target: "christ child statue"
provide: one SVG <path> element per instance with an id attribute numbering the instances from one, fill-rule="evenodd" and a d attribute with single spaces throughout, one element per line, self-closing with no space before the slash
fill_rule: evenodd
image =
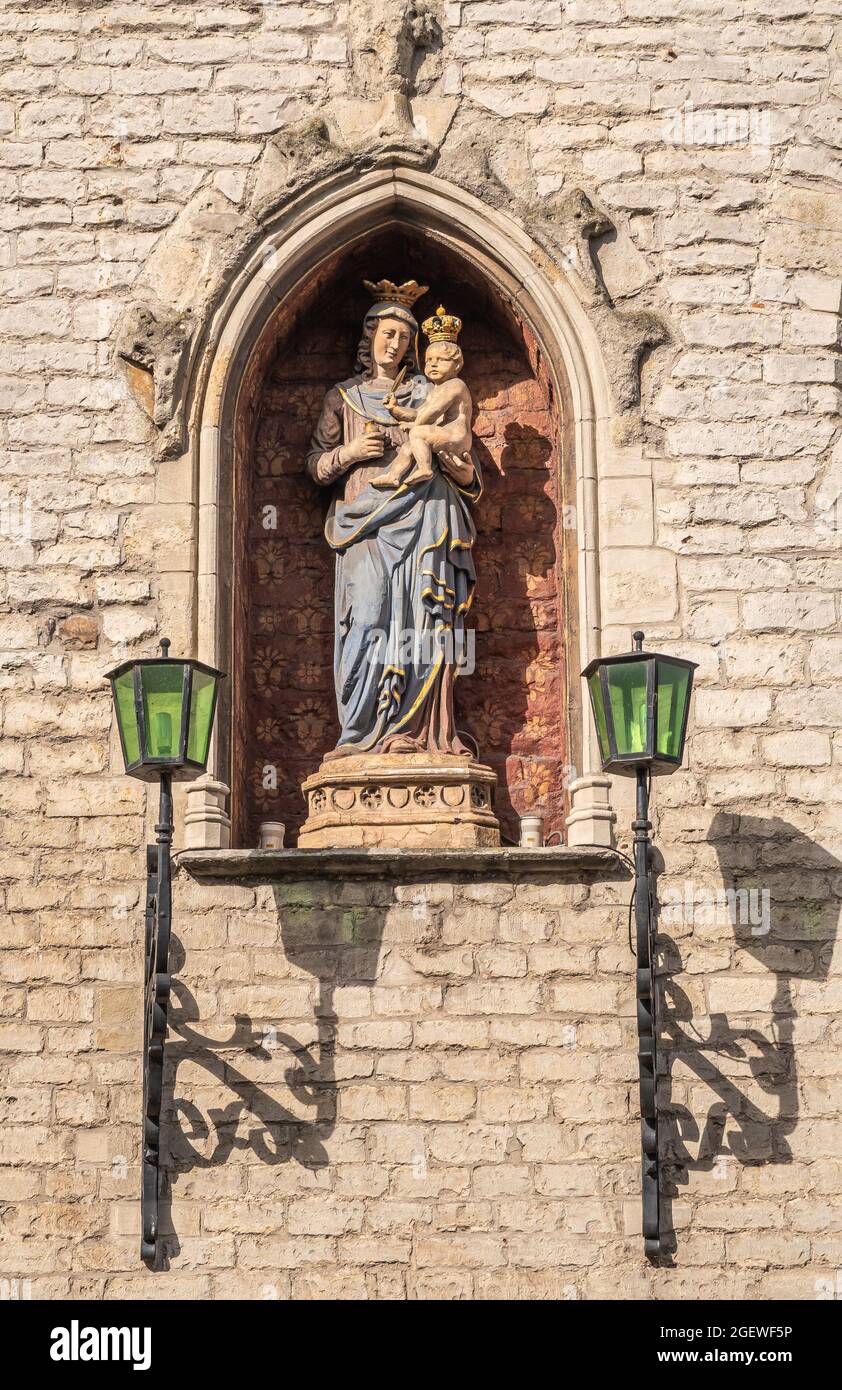
<path id="1" fill-rule="evenodd" d="M 383 489 L 395 488 L 402 482 L 423 482 L 433 477 L 434 455 L 441 454 L 445 461 L 457 466 L 472 447 L 472 399 L 468 388 L 459 375 L 463 366 L 463 355 L 456 341 L 462 322 L 439 307 L 436 313 L 421 326 L 429 341 L 424 364 L 425 375 L 434 386 L 417 410 L 399 405 L 393 395 L 385 397 L 384 404 L 392 416 L 408 433 L 389 470 L 372 481 L 372 486 Z"/>

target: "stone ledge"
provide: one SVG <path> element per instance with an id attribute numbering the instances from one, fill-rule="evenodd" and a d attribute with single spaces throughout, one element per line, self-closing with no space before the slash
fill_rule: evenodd
<path id="1" fill-rule="evenodd" d="M 444 874 L 574 878 L 585 873 L 608 877 L 627 876 L 629 871 L 622 857 L 611 849 L 589 846 L 530 849 L 508 847 L 485 849 L 378 849 L 184 850 L 175 856 L 177 866 L 198 879 L 307 878 L 374 876 L 397 878 L 428 877 Z"/>

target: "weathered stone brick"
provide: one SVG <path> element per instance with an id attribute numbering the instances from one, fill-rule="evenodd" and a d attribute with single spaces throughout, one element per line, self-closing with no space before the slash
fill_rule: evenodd
<path id="1" fill-rule="evenodd" d="M 480 587 L 504 612 L 522 582 L 541 672 L 549 632 L 588 631 L 600 651 L 622 651 L 639 623 L 654 646 L 700 662 L 685 767 L 654 787 L 662 892 L 689 882 L 715 889 L 743 873 L 772 893 L 770 939 L 740 934 L 729 920 L 660 923 L 678 943 L 663 959 L 694 1018 L 693 1050 L 666 1036 L 662 1100 L 698 1126 L 722 1117 L 733 1151 L 693 1170 L 673 1211 L 677 1268 L 641 1268 L 634 978 L 625 933 L 630 880 L 620 873 L 375 875 L 237 882 L 176 877 L 177 1001 L 170 1036 L 182 1125 L 206 1165 L 171 1173 L 177 1253 L 153 1276 L 137 1265 L 144 843 L 154 837 L 155 797 L 123 775 L 103 670 L 162 631 L 193 653 L 208 594 L 197 594 L 199 481 L 193 452 L 159 458 L 159 430 L 128 394 L 114 348 L 128 302 L 168 294 L 149 259 L 194 198 L 217 197 L 185 260 L 165 268 L 195 321 L 188 378 L 201 395 L 207 322 L 199 280 L 221 268 L 224 294 L 258 243 L 249 199 L 267 140 L 315 113 L 334 128 L 338 98 L 358 123 L 376 74 L 360 74 L 358 21 L 325 4 L 197 4 L 110 5 L 108 16 L 51 5 L 11 8 L 0 41 L 0 335 L 5 339 L 0 394 L 0 767 L 2 771 L 0 1038 L 8 1081 L 0 1139 L 7 1218 L 0 1260 L 40 1298 L 338 1299 L 818 1298 L 838 1296 L 842 1125 L 835 843 L 842 831 L 838 517 L 842 221 L 834 186 L 842 181 L 833 4 L 779 3 L 744 19 L 727 5 L 676 22 L 675 5 L 488 0 L 444 7 L 442 50 L 421 54 L 413 119 L 441 152 L 436 168 L 515 220 L 538 244 L 529 283 L 551 263 L 590 369 L 599 437 L 592 471 L 570 385 L 558 380 L 566 456 L 580 486 L 561 525 L 571 576 L 593 557 L 602 582 L 594 608 L 569 584 L 564 611 L 549 608 L 544 557 L 508 554 L 491 579 L 478 539 Z M 509 511 L 538 543 L 541 515 L 525 515 L 517 481 L 521 458 L 533 468 L 549 438 L 520 380 L 483 396 L 475 430 L 490 451 L 501 429 L 507 470 L 482 501 L 496 525 Z M 644 355 L 639 407 L 616 362 L 617 310 L 658 312 L 671 342 Z M 759 139 L 696 141 L 691 126 L 717 112 L 762 114 Z M 552 719 L 577 729 L 579 652 L 567 650 L 567 686 L 549 694 Z M 584 244 L 575 219 L 577 188 L 615 225 Z M 519 744 L 490 720 L 480 748 L 529 769 Z M 620 847 L 628 848 L 631 789 L 616 778 L 610 792 Z M 29 498 L 28 533 L 13 535 L 11 504 Z M 591 483 L 599 494 L 599 528 L 581 509 Z M 697 1037 L 720 1042 L 699 1074 Z M 502 640 L 477 607 L 480 641 Z M 183 794 L 177 791 L 176 847 L 182 843 Z"/>

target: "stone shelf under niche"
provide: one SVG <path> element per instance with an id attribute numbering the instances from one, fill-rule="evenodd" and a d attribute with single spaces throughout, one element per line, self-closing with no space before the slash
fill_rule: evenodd
<path id="1" fill-rule="evenodd" d="M 382 849 L 184 850 L 175 856 L 178 866 L 197 879 L 236 880 L 247 878 L 310 878 L 372 876 L 391 878 L 429 878 L 444 874 L 496 877 L 575 878 L 585 873 L 607 878 L 626 878 L 630 872 L 622 857 L 611 849 L 587 846 L 534 849 L 512 848 L 474 849 L 390 850 Z"/>

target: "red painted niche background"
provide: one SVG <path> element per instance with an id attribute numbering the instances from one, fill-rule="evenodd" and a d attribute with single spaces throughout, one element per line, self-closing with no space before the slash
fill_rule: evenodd
<path id="1" fill-rule="evenodd" d="M 318 488 L 304 471 L 303 458 L 327 388 L 351 374 L 363 316 L 371 301 L 360 281 L 364 278 L 417 279 L 431 288 L 415 309 L 420 323 L 440 302 L 463 319 L 464 375 L 475 401 L 474 431 L 486 489 L 476 508 L 478 585 L 469 619 L 475 630 L 475 671 L 456 683 L 457 725 L 477 742 L 480 758 L 497 772 L 496 810 L 506 840 L 517 842 L 519 814 L 544 813 L 548 831 L 561 831 L 566 813 L 566 732 L 564 516 L 558 405 L 539 351 L 531 336 L 478 274 L 431 239 L 394 233 L 368 239 L 310 285 L 297 309 L 285 307 L 283 327 L 252 408 L 246 476 L 239 483 L 240 582 L 248 588 L 235 604 L 242 629 L 235 640 L 242 689 L 235 699 L 234 758 L 242 761 L 235 782 L 235 833 L 241 846 L 257 845 L 261 820 L 283 820 L 287 845 L 294 845 L 306 812 L 301 786 L 338 738 L 333 681 L 333 557 L 322 535 L 331 490 Z"/>

